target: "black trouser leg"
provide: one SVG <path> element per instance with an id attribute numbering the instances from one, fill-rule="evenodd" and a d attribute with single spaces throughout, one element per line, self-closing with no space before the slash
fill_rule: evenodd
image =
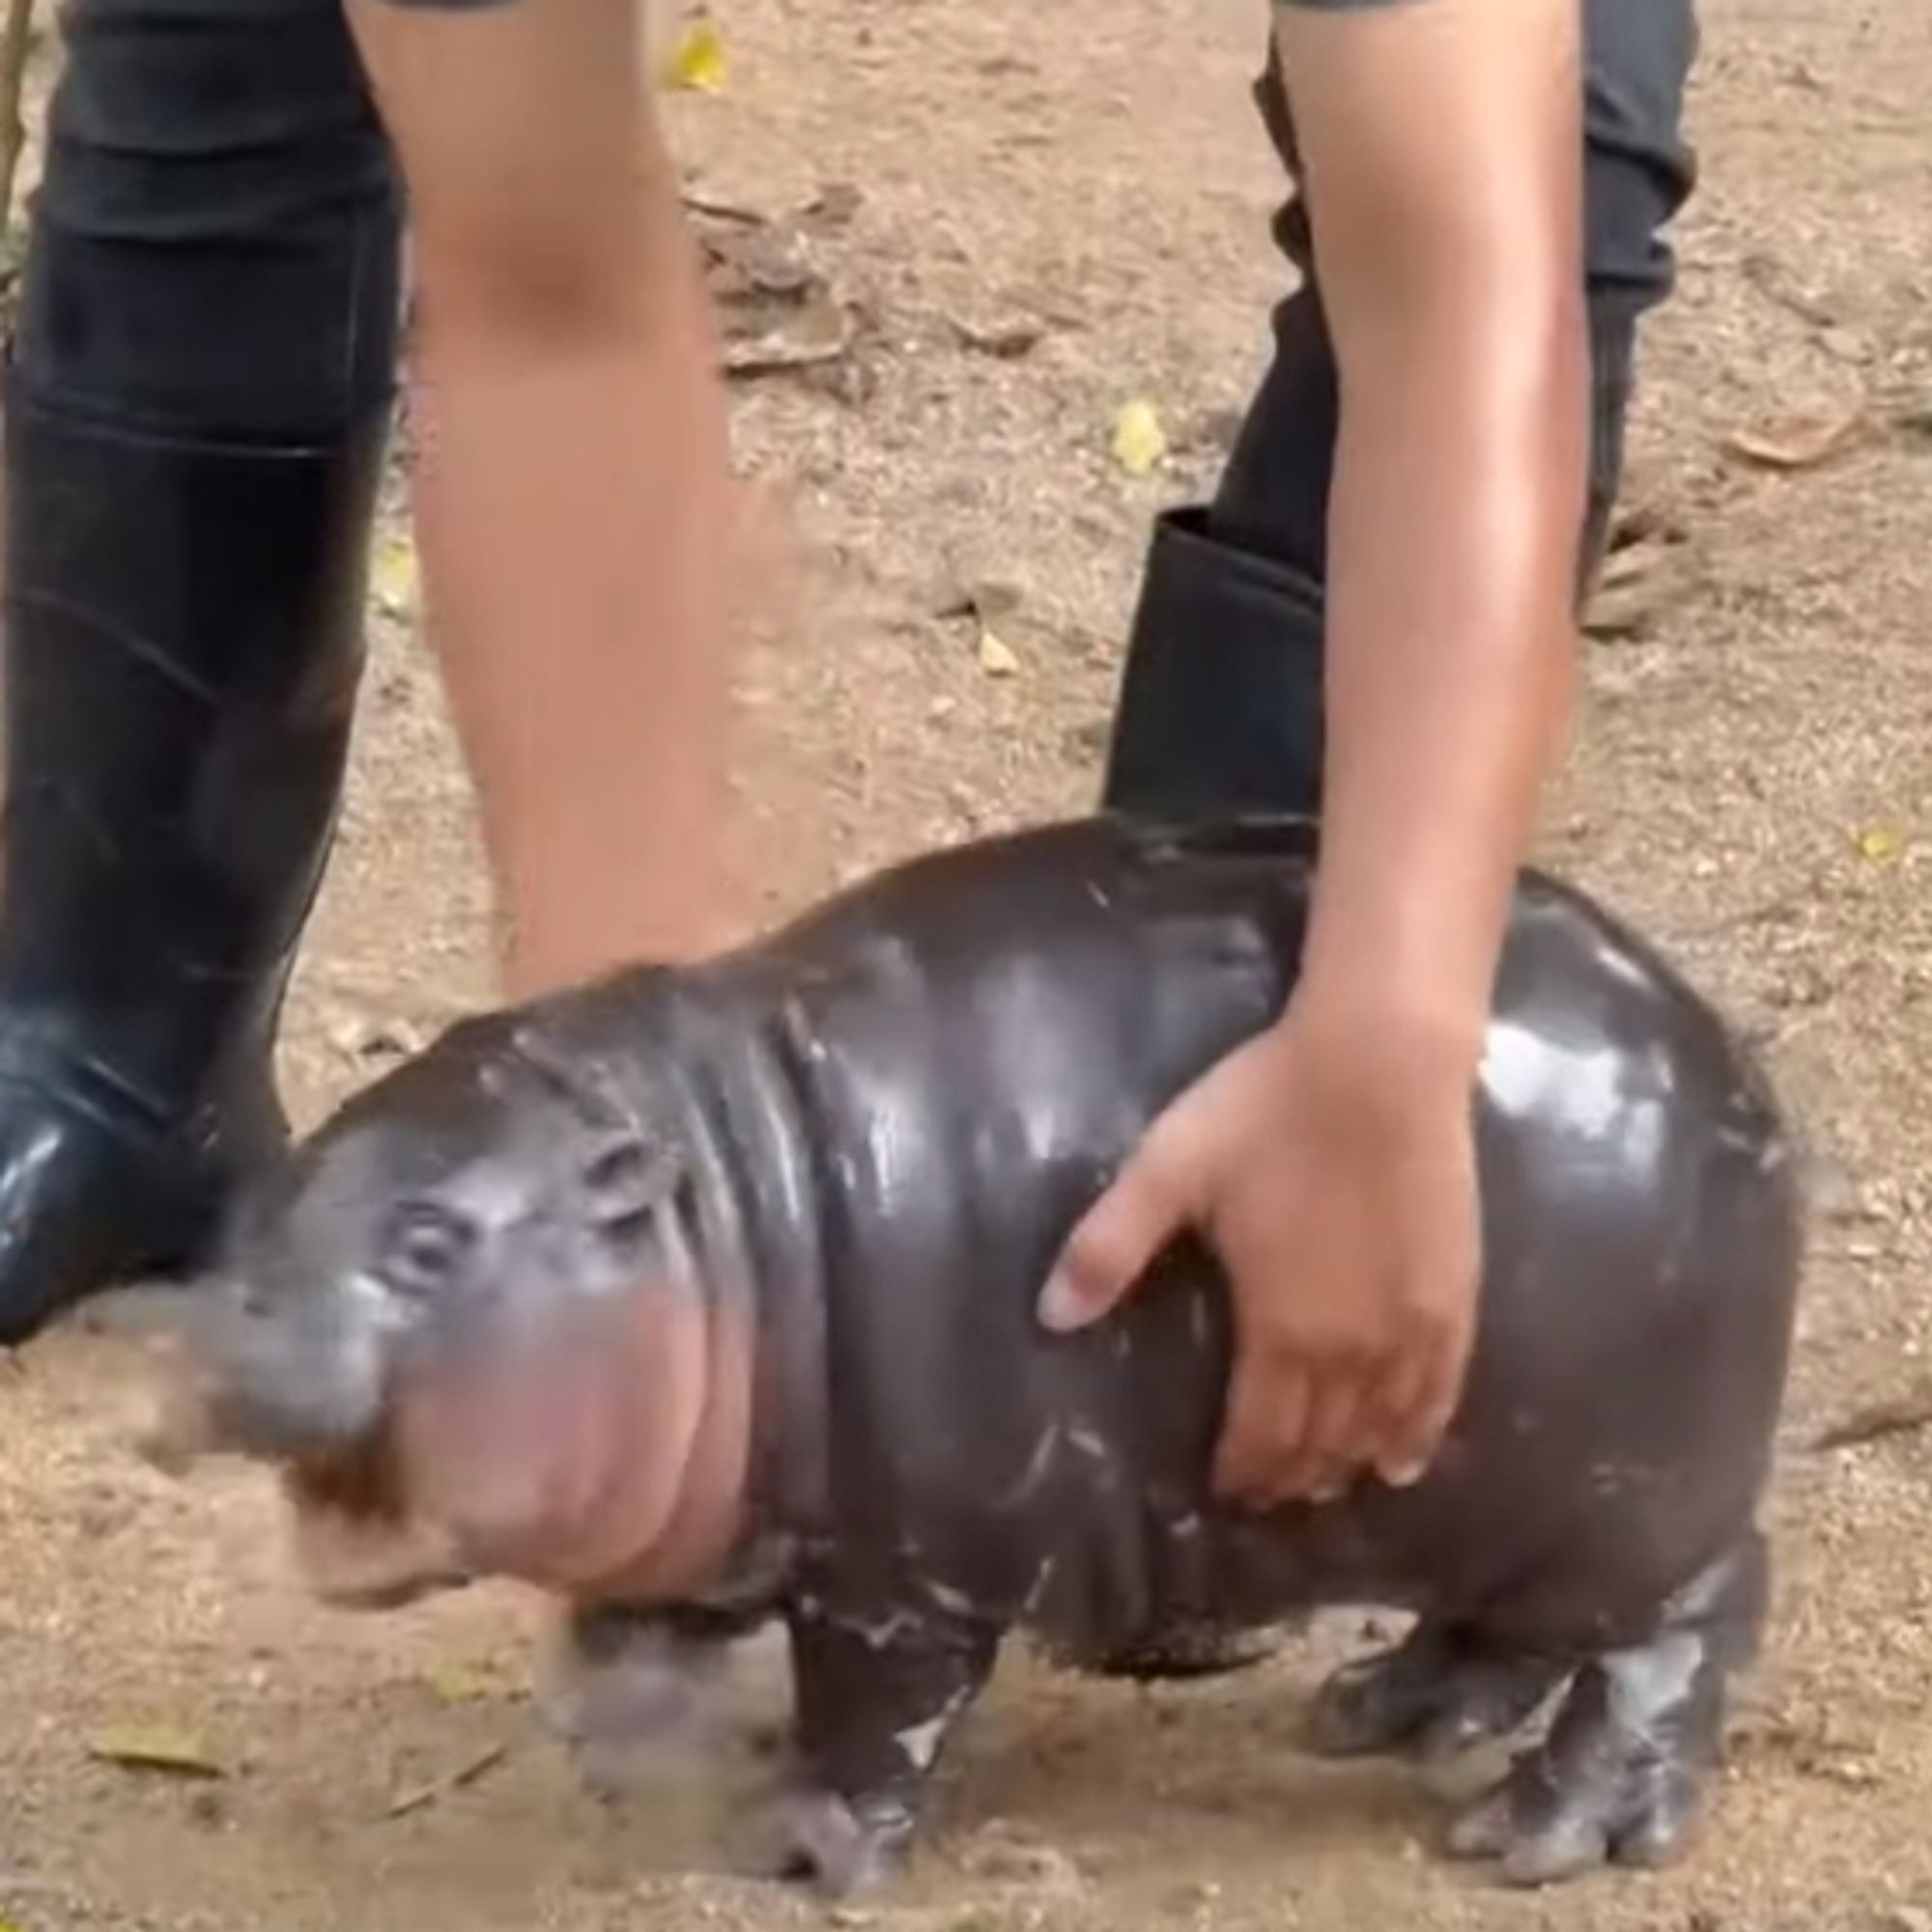
<path id="1" fill-rule="evenodd" d="M 1314 814 L 1320 804 L 1322 727 L 1322 587 L 1337 404 L 1335 365 L 1304 209 L 1293 199 L 1277 222 L 1277 237 L 1304 282 L 1276 311 L 1274 362 L 1252 403 L 1213 501 L 1174 511 L 1156 524 L 1123 674 L 1104 793 L 1109 808 L 1151 815 L 1186 815 L 1243 809 Z M 1678 134 L 1683 90 L 1696 42 L 1690 0 L 1588 0 L 1587 262 L 1593 388 L 1590 501 L 1578 548 L 1579 585 L 1599 557 L 1618 483 L 1638 319 L 1669 292 L 1673 265 L 1662 236 L 1691 187 L 1691 167 Z M 1271 131 L 1292 170 L 1295 153 L 1272 60 L 1259 91 Z"/>
<path id="2" fill-rule="evenodd" d="M 287 974 L 327 860 L 360 670 L 364 555 L 386 432 L 397 335 L 400 210 L 393 170 L 336 0 L 72 0 L 6 388 L 5 874 L 0 908 L 0 1341 L 18 1340 L 70 1301 L 124 1278 L 191 1265 L 236 1172 L 280 1137 L 269 1060 Z"/>

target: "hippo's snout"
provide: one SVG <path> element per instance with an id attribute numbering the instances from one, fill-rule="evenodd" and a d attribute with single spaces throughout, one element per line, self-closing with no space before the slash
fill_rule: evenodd
<path id="1" fill-rule="evenodd" d="M 407 1312 L 382 1282 L 360 1274 L 298 1296 L 275 1296 L 246 1278 L 225 1279 L 212 1286 L 200 1310 L 189 1344 L 208 1445 L 217 1451 L 282 1462 L 335 1450 L 360 1439 L 380 1423 L 384 1406 L 391 1337 L 407 1322 Z"/>

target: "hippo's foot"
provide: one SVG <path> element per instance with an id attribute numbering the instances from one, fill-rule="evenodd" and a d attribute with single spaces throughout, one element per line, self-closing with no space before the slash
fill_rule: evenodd
<path id="1" fill-rule="evenodd" d="M 1674 1600 L 1649 1642 L 1597 1658 L 1580 1668 L 1544 1741 L 1520 1758 L 1497 1788 L 1455 1824 L 1449 1845 L 1456 1857 L 1495 1860 L 1506 1882 L 1522 1887 L 1554 1883 L 1608 1861 L 1648 1868 L 1667 1864 L 1683 1851 L 1698 1820 L 1705 1787 L 1721 1752 L 1724 1700 L 1729 1675 L 1753 1655 L 1765 1611 L 1767 1566 L 1762 1543 L 1754 1535 L 1739 1552 L 1722 1560 Z"/>
<path id="2" fill-rule="evenodd" d="M 859 1805 L 832 1792 L 798 1788 L 776 1798 L 756 1823 L 751 1858 L 752 1868 L 757 1875 L 808 1886 L 831 1901 L 847 1900 L 879 1889 L 898 1874 L 907 1857 L 917 1830 L 917 1818 L 905 1804 L 887 1800 Z"/>
<path id="3" fill-rule="evenodd" d="M 1509 1738 L 1521 1728 L 1571 1674 L 1573 1664 L 1487 1645 L 1477 1634 L 1422 1623 L 1403 1643 L 1336 1670 L 1318 1690 L 1303 1729 L 1306 1747 L 1325 1757 L 1343 1758 L 1401 1751 L 1436 1764 L 1489 1742 Z"/>
<path id="4" fill-rule="evenodd" d="M 695 1611 L 649 1610 L 592 1604 L 574 1606 L 555 1645 L 542 1689 L 541 1713 L 552 1731 L 563 1741 L 584 1784 L 602 1798 L 622 1797 L 663 1771 L 674 1769 L 712 1749 L 722 1739 L 716 1690 L 731 1643 L 741 1628 Z"/>
<path id="5" fill-rule="evenodd" d="M 878 1886 L 893 1875 L 912 1849 L 932 1776 L 952 1730 L 989 1676 L 1000 1640 L 998 1631 L 974 1620 L 889 1603 L 850 1607 L 815 1602 L 789 1616 L 795 1690 L 795 1779 L 774 1809 L 772 1875 L 810 1880 L 824 1894 L 840 1898 Z"/>

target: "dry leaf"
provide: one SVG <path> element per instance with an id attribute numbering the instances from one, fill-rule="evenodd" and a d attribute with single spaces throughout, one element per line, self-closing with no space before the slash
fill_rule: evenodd
<path id="1" fill-rule="evenodd" d="M 1904 833 L 1892 827 L 1870 827 L 1862 830 L 1857 836 L 1856 844 L 1861 857 L 1873 865 L 1891 865 L 1899 862 L 1907 846 Z"/>
<path id="2" fill-rule="evenodd" d="M 982 625 L 997 629 L 1021 611 L 1025 599 L 1019 585 L 1000 580 L 985 580 L 971 584 L 947 598 L 937 608 L 936 614 L 944 619 L 976 618 Z"/>
<path id="3" fill-rule="evenodd" d="M 978 647 L 978 658 L 980 668 L 987 675 L 998 678 L 1012 676 L 1020 669 L 1019 659 L 1011 647 L 992 629 L 985 628 L 980 631 Z"/>
<path id="4" fill-rule="evenodd" d="M 1009 360 L 1023 357 L 1038 345 L 1044 333 L 1043 325 L 1023 314 L 983 318 L 952 316 L 948 320 L 963 347 L 995 359 Z"/>
<path id="5" fill-rule="evenodd" d="M 864 204 L 863 190 L 854 183 L 843 181 L 835 181 L 824 185 L 804 212 L 806 218 L 822 226 L 842 228 L 853 220 Z"/>
<path id="6" fill-rule="evenodd" d="M 372 570 L 373 585 L 379 606 L 387 614 L 394 617 L 408 617 L 413 610 L 418 590 L 418 576 L 416 555 L 412 543 L 404 535 L 390 537 L 381 548 Z"/>
<path id="7" fill-rule="evenodd" d="M 1659 616 L 1681 599 L 1687 587 L 1687 573 L 1680 549 L 1648 538 L 1611 550 L 1605 559 L 1580 623 L 1585 635 L 1601 639 L 1639 638 L 1647 634 Z"/>
<path id="8" fill-rule="evenodd" d="M 99 1760 L 128 1769 L 152 1770 L 189 1777 L 221 1778 L 227 1773 L 200 1740 L 185 1731 L 165 1723 L 115 1726 L 90 1744 L 89 1754 Z"/>
<path id="9" fill-rule="evenodd" d="M 1124 406 L 1116 420 L 1112 443 L 1114 458 L 1130 475 L 1143 476 L 1151 474 L 1167 453 L 1168 441 L 1158 414 L 1151 404 L 1143 400 L 1135 400 Z"/>
<path id="10" fill-rule="evenodd" d="M 728 65 L 723 38 L 714 22 L 700 17 L 688 25 L 671 52 L 668 64 L 669 84 L 683 90 L 716 94 L 722 92 L 728 78 Z"/>
<path id="11" fill-rule="evenodd" d="M 484 1702 L 503 1695 L 510 1687 L 503 1667 L 495 1660 L 483 1659 L 469 1662 L 455 1661 L 441 1664 L 426 1673 L 425 1682 L 434 1694 L 443 1703 L 457 1705 Z"/>
<path id="12" fill-rule="evenodd" d="M 1915 1433 L 1932 1426 L 1932 1389 L 1924 1389 L 1875 1404 L 1820 1432 L 1810 1446 L 1820 1453 L 1871 1443 L 1896 1435 Z"/>
<path id="13" fill-rule="evenodd" d="M 1865 425 L 1861 412 L 1854 410 L 1829 415 L 1813 414 L 1792 417 L 1763 428 L 1735 431 L 1725 439 L 1724 445 L 1731 453 L 1762 467 L 1789 471 L 1818 467 L 1849 446 Z"/>
<path id="14" fill-rule="evenodd" d="M 822 293 L 798 311 L 758 335 L 741 340 L 727 340 L 724 356 L 725 368 L 733 375 L 750 376 L 809 369 L 839 361 L 853 347 L 854 327 L 851 316 L 836 299 Z"/>

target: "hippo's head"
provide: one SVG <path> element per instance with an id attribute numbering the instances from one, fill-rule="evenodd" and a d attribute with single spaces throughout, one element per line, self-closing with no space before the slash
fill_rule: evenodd
<path id="1" fill-rule="evenodd" d="M 461 1576 L 498 1573 L 573 1590 L 619 1574 L 643 1577 L 724 1532 L 718 1517 L 742 1477 L 748 1324 L 702 1267 L 697 1195 L 674 1114 L 651 1110 L 634 1067 L 619 1081 L 586 1039 L 508 1014 L 456 1027 L 422 1056 L 366 1090 L 239 1204 L 218 1265 L 188 1298 L 196 1446 L 267 1460 L 288 1472 L 312 1581 L 334 1599 L 388 1602 Z"/>

